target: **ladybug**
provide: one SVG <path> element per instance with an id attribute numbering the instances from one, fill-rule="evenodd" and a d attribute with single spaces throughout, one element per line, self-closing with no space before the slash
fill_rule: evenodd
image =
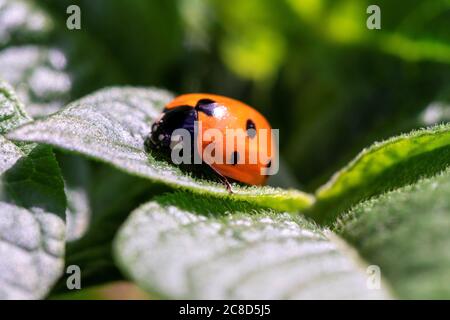
<path id="1" fill-rule="evenodd" d="M 167 155 L 172 151 L 172 133 L 177 129 L 186 129 L 193 137 L 191 145 L 193 152 L 202 153 L 212 143 L 226 145 L 225 141 L 230 129 L 241 129 L 244 134 L 240 140 L 245 140 L 244 155 L 235 147 L 231 151 L 227 149 L 221 152 L 223 161 L 215 162 L 202 158 L 202 165 L 207 165 L 215 172 L 224 184 L 229 192 L 232 193 L 228 179 L 251 185 L 264 185 L 268 177 L 267 172 L 270 168 L 274 151 L 274 146 L 271 127 L 267 120 L 257 111 L 248 105 L 237 100 L 220 95 L 191 93 L 179 96 L 167 104 L 159 118 L 152 125 L 151 132 L 147 139 L 146 144 L 150 149 L 157 149 Z M 209 129 L 217 129 L 221 134 L 223 141 L 194 138 L 194 129 L 195 123 L 201 123 L 201 130 L 197 130 L 197 134 L 203 134 Z M 248 161 L 239 161 L 243 158 L 247 160 L 252 156 L 257 160 L 252 162 Z M 264 139 L 265 143 L 248 143 Z"/>

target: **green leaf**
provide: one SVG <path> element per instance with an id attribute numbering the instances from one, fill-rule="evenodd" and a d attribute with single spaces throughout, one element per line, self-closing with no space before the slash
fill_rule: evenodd
<path id="1" fill-rule="evenodd" d="M 53 284 L 62 273 L 65 238 L 65 227 L 64 223 L 66 207 L 66 201 L 63 182 L 59 168 L 51 148 L 47 146 L 38 146 L 31 144 L 22 144 L 20 148 L 0 135 L 0 299 L 36 299 L 45 296 Z M 14 94 L 9 87 L 1 83 L 2 97 L 0 101 L 0 109 L 3 114 L 8 114 L 0 124 L 2 128 L 8 129 L 18 123 L 28 120 Z"/>
<path id="2" fill-rule="evenodd" d="M 71 75 L 65 70 L 67 66 L 67 56 L 60 49 L 31 45 L 25 45 L 23 46 L 10 47 L 0 52 L 0 76 L 7 81 L 18 90 L 18 93 L 26 106 L 27 112 L 34 117 L 38 117 L 56 112 L 62 106 L 70 99 L 70 91 L 73 85 L 73 80 Z"/>
<path id="3" fill-rule="evenodd" d="M 63 184 L 54 156 L 50 148 L 46 147 L 35 147 L 27 157 L 17 148 L 14 155 L 6 155 L 8 161 L 16 160 L 15 165 L 1 175 L 0 186 L 0 299 L 37 299 L 45 296 L 53 284 L 62 273 L 64 264 L 63 260 L 65 239 L 65 227 L 64 223 L 65 203 Z M 13 144 L 2 138 L 1 149 L 15 149 Z M 5 152 L 0 152 L 0 160 L 2 164 L 5 159 Z"/>
<path id="4" fill-rule="evenodd" d="M 301 216 L 282 213 L 264 209 L 258 210 L 246 202 L 230 201 L 208 197 L 201 198 L 189 193 L 174 193 L 157 199 L 142 206 L 134 211 L 119 232 L 115 242 L 115 251 L 118 263 L 122 270 L 147 291 L 166 297 L 181 299 L 249 299 L 354 298 L 385 298 L 389 296 L 385 290 L 369 290 L 366 284 L 365 266 L 348 247 L 331 232 L 320 229 Z"/>
<path id="5" fill-rule="evenodd" d="M 110 164 L 123 171 L 169 185 L 173 187 L 179 187 L 200 193 L 213 195 L 221 197 L 245 199 L 256 204 L 282 210 L 294 211 L 303 209 L 311 205 L 313 198 L 307 194 L 294 190 L 287 190 L 269 187 L 242 187 L 237 185 L 233 186 L 234 194 L 230 196 L 221 183 L 197 179 L 183 172 L 177 167 L 164 161 L 158 160 L 144 150 L 144 140 L 151 130 L 150 125 L 159 114 L 164 106 L 172 97 L 169 93 L 163 90 L 126 87 L 105 89 L 70 104 L 59 112 L 43 119 L 37 120 L 10 133 L 9 136 L 12 140 L 45 143 L 66 150 L 82 154 L 91 158 Z"/>
<path id="6" fill-rule="evenodd" d="M 5 47 L 0 52 L 0 77 L 15 88 L 21 100 L 26 105 L 28 114 L 33 117 L 54 112 L 61 107 L 69 96 L 68 91 L 72 86 L 72 80 L 64 69 L 67 63 L 67 57 L 60 49 L 47 47 L 56 29 L 55 23 L 49 14 L 34 2 L 23 0 L 4 0 L 0 5 L 0 31 L 0 47 Z"/>
<path id="7" fill-rule="evenodd" d="M 31 120 L 26 114 L 16 95 L 12 90 L 11 86 L 4 82 L 0 80 L 0 134 L 4 134 L 8 131 L 14 128 Z"/>
<path id="8" fill-rule="evenodd" d="M 0 52 L 0 75 L 14 86 L 20 90 L 21 100 L 25 102 L 28 113 L 37 117 L 56 112 L 69 99 L 72 88 L 72 76 L 65 70 L 67 57 L 61 50 L 57 49 L 31 45 L 29 46 L 11 47 Z M 67 234 L 68 240 L 73 240 L 83 234 L 87 227 L 90 211 L 86 192 L 87 178 L 85 173 L 88 169 L 88 165 L 84 159 L 65 156 L 65 161 L 61 162 L 66 185 L 66 191 L 69 203 L 68 212 L 68 229 Z M 2 122 L 5 129 L 10 129 L 30 120 L 21 107 L 17 111 L 12 108 L 17 104 L 10 102 L 9 108 L 2 110 L 5 114 L 4 119 L 10 117 L 9 121 Z M 17 115 L 12 117 L 8 114 Z"/>
<path id="9" fill-rule="evenodd" d="M 34 117 L 40 117 L 56 112 L 74 96 L 110 82 L 118 83 L 115 68 L 111 62 L 105 59 L 100 48 L 85 34 L 75 33 L 65 28 L 66 11 L 63 7 L 64 16 L 59 21 L 47 11 L 28 1 L 16 0 L 5 0 L 0 8 L 10 15 L 18 16 L 22 22 L 13 24 L 7 30 L 9 35 L 4 44 L 6 48 L 0 51 L 0 75 L 16 88 L 21 99 L 26 105 L 27 112 Z M 105 256 L 109 258 L 108 264 L 112 264 L 109 247 L 104 254 L 98 255 L 91 259 L 81 260 L 77 258 L 85 252 L 79 252 L 72 260 L 73 248 L 80 249 L 80 244 L 70 245 L 88 231 L 90 222 L 94 219 L 90 215 L 102 214 L 110 208 L 110 204 L 120 198 L 113 194 L 108 199 L 108 205 L 104 203 L 94 209 L 89 206 L 88 188 L 92 182 L 89 173 L 91 165 L 87 160 L 77 156 L 58 153 L 57 157 L 63 173 L 67 198 L 67 222 L 66 239 L 69 243 L 67 249 L 66 258 L 82 267 L 83 275 L 90 275 L 89 271 L 106 261 Z M 117 229 L 121 222 L 113 218 L 114 211 L 104 222 L 108 223 L 115 220 L 114 229 L 101 225 L 103 236 L 101 243 L 91 242 L 80 250 L 88 249 L 94 252 L 99 246 L 106 247 L 105 243 L 113 237 L 112 232 Z M 40 20 L 47 25 L 45 29 L 36 30 L 35 34 L 28 33 L 24 22 L 27 17 Z M 129 206 L 122 206 L 121 215 L 135 208 L 137 204 L 128 198 L 120 197 L 125 202 L 129 202 Z M 4 14 L 0 14 L 0 25 L 8 23 L 8 17 Z M 117 185 L 124 190 L 135 189 L 125 185 Z M 127 183 L 135 183 L 138 178 L 131 177 Z M 87 236 L 88 240 L 98 240 L 94 237 Z M 113 190 L 103 187 L 104 192 Z M 96 231 L 92 230 L 92 235 L 99 231 L 98 226 Z M 24 34 L 20 37 L 12 36 L 16 34 Z M 65 286 L 65 278 L 60 281 Z M 87 281 L 83 276 L 83 284 Z M 100 278 L 97 272 L 96 277 Z"/>
<path id="10" fill-rule="evenodd" d="M 85 57 L 86 53 L 80 53 L 71 47 L 67 48 L 58 43 L 55 44 L 12 46 L 0 51 L 0 77 L 8 82 L 16 89 L 19 96 L 26 106 L 26 110 L 31 116 L 38 118 L 56 112 L 73 98 L 89 92 L 93 89 L 114 82 L 120 82 L 116 69 L 110 66 L 104 71 L 104 61 L 99 61 L 100 57 L 96 55 Z M 75 38 L 71 41 L 81 47 L 85 43 L 84 39 Z"/>
<path id="11" fill-rule="evenodd" d="M 356 158 L 332 177 L 329 182 L 316 191 L 316 202 L 312 212 L 313 217 L 321 222 L 332 222 L 337 215 L 344 212 L 354 205 L 366 199 L 414 182 L 423 177 L 431 176 L 445 169 L 450 163 L 450 125 L 446 124 L 419 130 L 383 141 L 363 150 Z"/>
<path id="12" fill-rule="evenodd" d="M 446 171 L 434 177 L 424 179 L 413 185 L 404 187 L 358 205 L 340 219 L 334 226 L 335 231 L 349 241 L 368 262 L 378 265 L 385 280 L 391 285 L 392 289 L 400 298 L 425 299 L 450 299 L 450 204 L 449 200 L 450 188 L 450 169 Z"/>
<path id="13" fill-rule="evenodd" d="M 96 39 L 91 38 L 87 32 L 74 32 L 66 27 L 66 9 L 70 4 L 66 5 L 61 11 L 65 16 L 59 19 L 43 7 L 42 1 L 38 4 L 27 0 L 3 0 L 0 4 L 0 48 L 5 47 L 0 52 L 0 78 L 7 81 L 15 88 L 20 99 L 25 103 L 27 111 L 32 117 L 39 117 L 53 113 L 70 101 L 95 89 L 113 83 L 122 83 L 122 75 L 117 64 L 110 59 Z"/>
<path id="14" fill-rule="evenodd" d="M 154 184 L 149 180 L 130 175 L 106 166 L 102 166 L 93 171 L 89 191 L 92 216 L 86 233 L 80 238 L 67 244 L 66 250 L 66 264 L 71 265 L 78 265 L 82 271 L 82 283 L 84 287 L 110 281 L 123 279 L 122 275 L 115 265 L 112 255 L 112 242 L 119 228 L 132 210 L 150 199 L 155 194 L 160 194 L 170 190 Z M 67 291 L 65 279 L 61 279 L 52 292 L 60 293 Z"/>
<path id="15" fill-rule="evenodd" d="M 448 24 L 450 4 L 447 0 L 439 0 L 427 3 L 419 2 L 410 5 L 400 6 L 387 0 L 383 0 L 378 4 L 383 12 L 389 11 L 391 14 L 383 16 L 383 26 L 380 31 L 368 37 L 377 48 L 383 51 L 409 61 L 418 61 L 425 60 L 450 64 L 450 37 L 447 28 Z"/>
<path id="16" fill-rule="evenodd" d="M 4 136 L 0 135 L 0 147 L 1 145 L 0 151 L 1 149 L 0 158 L 0 174 L 4 173 L 6 171 L 12 167 L 17 161 L 19 159 L 24 155 L 21 149 L 17 146 L 3 137 Z"/>
<path id="17" fill-rule="evenodd" d="M 2 175 L 2 194 L 1 198 L 5 201 L 9 201 L 25 208 L 32 209 L 39 208 L 45 211 L 56 215 L 63 220 L 65 219 L 66 201 L 64 190 L 64 185 L 59 167 L 51 148 L 47 146 L 33 146 L 31 151 L 28 154 L 22 153 L 22 157 L 17 159 L 13 167 L 6 171 Z"/>
<path id="18" fill-rule="evenodd" d="M 4 0 L 0 5 L 0 26 L 4 27 L 0 33 L 0 45 L 5 47 L 0 53 L 0 77 L 17 89 L 17 94 L 26 106 L 27 113 L 34 117 L 41 117 L 56 112 L 74 97 L 86 91 L 111 82 L 118 82 L 115 67 L 102 57 L 102 51 L 97 48 L 92 40 L 78 33 L 71 32 L 70 36 L 64 36 L 65 32 L 70 32 L 64 25 L 65 21 L 59 21 L 41 7 L 41 3 L 37 4 L 30 1 L 18 0 Z M 66 184 L 66 192 L 68 200 L 67 221 L 67 238 L 70 242 L 81 236 L 86 230 L 89 222 L 90 210 L 87 196 L 88 178 L 85 172 L 89 170 L 89 165 L 85 159 L 67 155 L 60 162 Z M 21 123 L 12 123 L 12 128 Z M 14 17 L 13 23 L 10 17 Z"/>

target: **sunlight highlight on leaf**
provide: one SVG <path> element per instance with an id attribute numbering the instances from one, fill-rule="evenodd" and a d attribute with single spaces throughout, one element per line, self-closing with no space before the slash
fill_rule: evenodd
<path id="1" fill-rule="evenodd" d="M 52 150 L 47 146 L 40 146 L 33 144 L 21 144 L 17 146 L 0 135 L 0 299 L 39 299 L 45 296 L 62 273 L 64 264 L 63 258 L 65 249 L 65 222 L 66 200 L 64 192 L 64 185 L 59 168 Z M 1 133 L 10 130 L 16 126 L 30 121 L 9 85 L 0 82 L 0 123 Z"/>
<path id="2" fill-rule="evenodd" d="M 176 193 L 146 204 L 135 210 L 120 231 L 115 242 L 116 257 L 123 271 L 150 293 L 178 299 L 357 299 L 381 299 L 389 296 L 385 289 L 371 290 L 367 288 L 364 262 L 356 261 L 350 250 L 334 242 L 336 237 L 320 229 L 302 217 L 265 210 L 253 210 L 244 203 L 223 201 L 207 197 L 200 199 L 194 195 Z"/>

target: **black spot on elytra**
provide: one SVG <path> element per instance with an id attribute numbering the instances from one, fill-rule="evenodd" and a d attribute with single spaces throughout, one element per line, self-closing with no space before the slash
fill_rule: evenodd
<path id="1" fill-rule="evenodd" d="M 248 119 L 246 123 L 246 130 L 247 134 L 250 138 L 254 138 L 256 135 L 256 126 L 254 122 L 250 119 Z"/>
<path id="2" fill-rule="evenodd" d="M 213 116 L 213 112 L 217 105 L 216 102 L 210 99 L 200 99 L 197 103 L 196 107 L 194 108 L 204 113 L 209 116 Z"/>
<path id="3" fill-rule="evenodd" d="M 239 161 L 239 153 L 236 151 L 234 151 L 231 156 L 231 157 L 230 161 L 232 165 L 236 165 Z"/>

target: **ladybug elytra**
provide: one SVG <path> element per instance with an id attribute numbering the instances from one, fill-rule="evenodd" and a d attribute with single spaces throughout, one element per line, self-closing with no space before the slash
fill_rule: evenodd
<path id="1" fill-rule="evenodd" d="M 250 185 L 265 185 L 268 175 L 267 173 L 272 164 L 274 153 L 274 145 L 271 126 L 265 118 L 257 111 L 251 107 L 237 100 L 222 96 L 210 94 L 186 94 L 177 97 L 166 105 L 160 117 L 154 122 L 147 142 L 150 148 L 157 149 L 168 154 L 173 150 L 174 133 L 179 129 L 183 129 L 191 135 L 193 139 L 190 146 L 193 155 L 201 155 L 201 164 L 209 166 L 221 179 L 231 193 L 231 186 L 227 178 Z M 210 151 L 212 156 L 205 156 Z"/>

